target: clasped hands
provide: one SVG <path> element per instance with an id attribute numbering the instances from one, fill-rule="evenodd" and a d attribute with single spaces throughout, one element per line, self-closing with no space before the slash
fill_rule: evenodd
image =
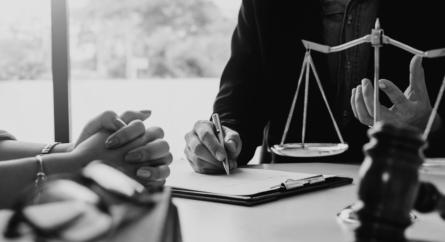
<path id="1" fill-rule="evenodd" d="M 151 127 L 145 128 L 143 122 L 151 115 L 151 111 L 128 111 L 120 116 L 111 111 L 107 111 L 94 118 L 87 123 L 77 141 L 72 148 L 72 152 L 78 155 L 83 166 L 94 160 L 100 160 L 120 169 L 128 175 L 134 178 L 147 187 L 157 187 L 165 185 L 165 179 L 169 176 L 170 172 L 168 165 L 172 163 L 172 156 L 170 152 L 168 143 L 163 139 L 164 133 L 162 129 L 158 127 Z"/>
<path id="2" fill-rule="evenodd" d="M 422 57 L 418 56 L 414 56 L 410 64 L 410 75 L 409 80 L 410 84 L 404 93 L 395 85 L 391 81 L 383 79 L 379 80 L 378 87 L 386 93 L 393 104 L 390 108 L 380 105 L 380 120 L 392 123 L 399 126 L 410 126 L 415 127 L 422 131 L 425 130 L 432 108 L 426 86 L 424 72 L 422 65 Z M 362 84 L 352 90 L 351 105 L 354 115 L 362 123 L 369 126 L 373 126 L 374 100 L 374 89 L 369 79 L 363 79 Z M 440 126 L 441 120 L 437 114 L 431 131 L 437 130 Z"/>

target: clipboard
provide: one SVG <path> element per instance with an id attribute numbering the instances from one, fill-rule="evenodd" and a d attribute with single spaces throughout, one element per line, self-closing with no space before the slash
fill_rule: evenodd
<path id="1" fill-rule="evenodd" d="M 165 186 L 171 187 L 173 197 L 182 198 L 247 206 L 252 206 L 277 200 L 281 198 L 300 194 L 318 190 L 331 188 L 344 185 L 351 184 L 353 180 L 352 178 L 329 175 L 311 174 L 279 171 L 247 168 L 240 168 L 233 170 L 230 177 L 224 174 L 216 175 L 208 175 L 195 173 L 187 163 L 183 162 L 180 165 L 171 165 L 171 174 Z"/>
<path id="2" fill-rule="evenodd" d="M 177 188 L 172 188 L 173 196 L 174 197 L 200 200 L 204 201 L 224 203 L 237 205 L 248 206 L 253 206 L 265 203 L 270 202 L 286 197 L 305 193 L 318 190 L 325 189 L 351 184 L 353 180 L 352 178 L 344 177 L 329 177 L 323 182 L 312 184 L 304 185 L 304 186 L 288 190 L 281 188 L 279 190 L 271 192 L 266 192 L 248 196 L 240 196 L 228 195 L 214 194 L 203 192 L 189 190 Z"/>

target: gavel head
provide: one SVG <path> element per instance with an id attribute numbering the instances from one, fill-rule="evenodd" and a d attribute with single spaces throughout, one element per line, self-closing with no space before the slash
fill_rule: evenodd
<path id="1" fill-rule="evenodd" d="M 417 130 L 405 127 L 399 127 L 386 123 L 377 123 L 368 133 L 370 139 L 369 143 L 364 146 L 365 158 L 360 169 L 359 176 L 360 182 L 358 194 L 359 201 L 353 207 L 357 215 L 361 225 L 355 230 L 356 241 L 406 241 L 404 234 L 405 229 L 412 223 L 409 214 L 413 207 L 417 194 L 419 181 L 418 174 L 418 170 L 423 161 L 422 148 L 425 144 L 421 137 L 421 133 Z"/>

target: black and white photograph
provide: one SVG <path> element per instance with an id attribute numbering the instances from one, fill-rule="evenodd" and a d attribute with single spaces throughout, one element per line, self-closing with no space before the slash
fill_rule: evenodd
<path id="1" fill-rule="evenodd" d="M 445 38 L 444 2 L 435 0 L 416 1 L 342 0 L 0 0 L 0 242 L 364 242 L 437 242 L 445 240 Z"/>

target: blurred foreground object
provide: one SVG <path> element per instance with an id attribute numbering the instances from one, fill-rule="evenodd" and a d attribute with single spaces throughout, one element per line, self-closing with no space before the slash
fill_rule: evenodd
<path id="1" fill-rule="evenodd" d="M 439 192 L 435 185 L 425 182 L 421 182 L 418 193 L 417 199 L 415 203 L 414 207 L 418 212 L 425 213 L 433 212 L 437 211 L 441 217 L 441 218 L 445 220 L 445 196 Z"/>
<path id="2" fill-rule="evenodd" d="M 181 236 L 177 211 L 176 207 L 171 202 L 171 192 L 167 188 L 163 191 L 149 191 L 136 181 L 114 168 L 99 162 L 93 162 L 76 175 L 54 175 L 36 191 L 33 186 L 25 189 L 14 207 L 14 213 L 10 219 L 4 232 L 5 237 L 11 239 L 20 239 L 20 241 L 74 241 L 78 242 L 91 241 L 127 241 L 131 242 L 148 241 L 181 241 Z M 35 202 L 36 195 L 40 200 Z"/>
<path id="3" fill-rule="evenodd" d="M 406 228 L 411 225 L 410 212 L 414 206 L 417 195 L 419 180 L 419 169 L 423 162 L 423 156 L 421 150 L 425 143 L 424 142 L 419 131 L 403 127 L 399 128 L 389 124 L 379 122 L 369 132 L 370 141 L 364 148 L 366 156 L 359 173 L 360 182 L 358 194 L 359 201 L 351 207 L 356 212 L 360 225 L 355 231 L 355 235 L 356 241 L 373 241 L 390 242 L 407 241 L 404 234 Z"/>

